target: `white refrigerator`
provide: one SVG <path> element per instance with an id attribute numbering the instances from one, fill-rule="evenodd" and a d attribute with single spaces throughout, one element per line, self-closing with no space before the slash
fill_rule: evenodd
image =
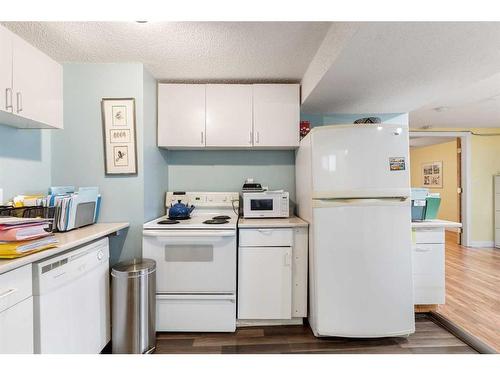
<path id="1" fill-rule="evenodd" d="M 335 125 L 314 128 L 301 142 L 296 155 L 296 182 L 298 215 L 310 223 L 309 270 L 310 285 L 309 322 L 315 336 L 370 337 L 403 336 L 414 332 L 413 292 L 411 262 L 411 216 L 408 125 L 361 124 L 357 125 Z"/>

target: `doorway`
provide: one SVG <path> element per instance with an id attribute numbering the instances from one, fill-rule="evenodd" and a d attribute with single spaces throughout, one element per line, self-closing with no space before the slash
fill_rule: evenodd
<path id="1" fill-rule="evenodd" d="M 462 228 L 455 235 L 458 244 L 469 247 L 470 235 L 470 178 L 470 132 L 452 132 L 410 131 L 410 153 L 411 183 L 412 187 L 423 187 L 428 188 L 430 192 L 440 196 L 441 202 L 437 218 L 462 223 Z M 435 173 L 429 173 L 431 167 Z"/>

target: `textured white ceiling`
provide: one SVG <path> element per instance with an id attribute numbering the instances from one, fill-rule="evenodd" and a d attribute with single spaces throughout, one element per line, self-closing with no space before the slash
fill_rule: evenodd
<path id="1" fill-rule="evenodd" d="M 500 127 L 500 72 L 488 78 L 449 93 L 447 96 L 422 107 L 410 113 L 410 124 L 412 128 L 431 127 Z"/>
<path id="2" fill-rule="evenodd" d="M 331 24 L 327 22 L 150 22 L 143 24 L 132 22 L 5 22 L 3 24 L 59 62 L 142 62 L 158 80 L 184 80 L 188 81 L 207 80 L 300 81 Z"/>
<path id="3" fill-rule="evenodd" d="M 487 98 L 500 93 L 500 39 L 500 23 L 445 23 L 360 23 L 357 30 L 343 46 L 332 66 L 303 103 L 303 111 L 313 113 L 333 113 L 410 112 L 410 125 L 455 126 L 500 126 L 500 96 L 495 101 Z M 428 109 L 448 105 L 453 106 L 453 110 L 438 112 Z"/>

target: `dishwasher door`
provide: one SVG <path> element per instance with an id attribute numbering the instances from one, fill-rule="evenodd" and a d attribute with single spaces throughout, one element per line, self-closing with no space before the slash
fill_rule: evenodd
<path id="1" fill-rule="evenodd" d="M 34 267 L 34 306 L 35 330 L 34 339 L 35 353 L 49 353 L 98 354 L 110 340 L 109 274 L 109 252 L 108 239 L 106 238 L 83 247 L 38 263 Z"/>

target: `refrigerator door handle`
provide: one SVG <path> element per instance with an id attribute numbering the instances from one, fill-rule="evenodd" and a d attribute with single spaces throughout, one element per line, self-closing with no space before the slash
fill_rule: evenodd
<path id="1" fill-rule="evenodd" d="M 327 207 L 346 206 L 365 206 L 388 205 L 394 205 L 398 206 L 403 205 L 409 205 L 409 197 L 405 196 L 401 197 L 388 197 L 366 198 L 351 198 L 317 199 L 313 199 L 313 207 L 318 208 Z"/>

